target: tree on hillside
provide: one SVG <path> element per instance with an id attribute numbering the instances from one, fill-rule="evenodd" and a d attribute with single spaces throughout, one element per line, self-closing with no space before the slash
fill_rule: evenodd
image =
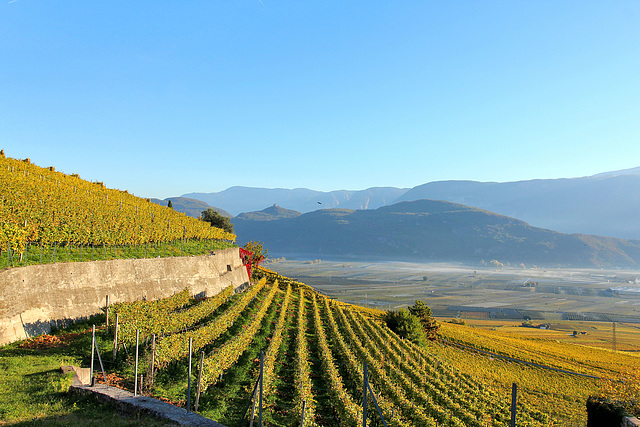
<path id="1" fill-rule="evenodd" d="M 424 347 L 427 343 L 427 337 L 420 321 L 417 317 L 409 312 L 409 310 L 403 308 L 398 311 L 387 311 L 384 317 L 384 319 L 388 327 L 401 337 L 408 339 L 417 344 Z"/>
<path id="2" fill-rule="evenodd" d="M 431 340 L 435 340 L 439 326 L 436 321 L 432 316 L 432 312 L 430 308 L 421 300 L 417 300 L 414 305 L 408 308 L 409 312 L 413 315 L 417 317 L 420 321 L 424 330 L 426 337 Z"/>
<path id="3" fill-rule="evenodd" d="M 230 233 L 234 233 L 234 226 L 231 222 L 229 218 L 222 215 L 213 208 L 209 208 L 201 212 L 201 219 L 210 223 L 214 227 L 220 228 Z"/>
<path id="4" fill-rule="evenodd" d="M 169 208 L 173 209 L 173 206 L 171 200 L 169 200 L 167 206 Z"/>

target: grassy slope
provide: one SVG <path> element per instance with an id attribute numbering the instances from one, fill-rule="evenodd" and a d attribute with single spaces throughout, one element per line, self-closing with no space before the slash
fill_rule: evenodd
<path id="1" fill-rule="evenodd" d="M 0 425 L 13 425 L 98 426 L 162 426 L 168 423 L 150 417 L 128 416 L 122 415 L 111 405 L 97 402 L 94 398 L 71 395 L 67 392 L 72 382 L 72 376 L 61 374 L 60 367 L 65 365 L 88 366 L 89 362 L 86 358 L 90 353 L 91 333 L 88 323 L 83 323 L 53 334 L 54 339 L 47 335 L 33 341 L 22 341 L 0 347 L 0 371 L 2 375 L 0 382 Z"/>

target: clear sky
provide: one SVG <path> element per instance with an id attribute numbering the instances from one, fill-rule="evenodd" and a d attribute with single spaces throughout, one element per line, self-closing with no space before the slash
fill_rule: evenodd
<path id="1" fill-rule="evenodd" d="M 0 146 L 10 158 L 31 158 L 33 162 L 143 196 L 164 198 L 191 192 L 215 192 L 236 185 L 267 187 L 357 190 L 375 186 L 411 187 L 431 181 L 450 179 L 501 181 L 582 176 L 640 166 L 640 1 L 501 0 L 491 1 L 208 0 L 140 1 L 0 0 Z"/>

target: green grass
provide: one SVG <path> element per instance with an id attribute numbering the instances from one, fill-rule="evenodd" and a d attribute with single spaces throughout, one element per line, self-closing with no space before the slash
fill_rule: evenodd
<path id="1" fill-rule="evenodd" d="M 60 367 L 65 365 L 88 366 L 88 358 L 90 354 L 91 336 L 90 323 L 84 322 L 65 330 L 52 334 L 60 340 L 50 348 L 41 347 L 27 348 L 27 341 L 17 342 L 0 347 L 0 412 L 0 425 L 15 426 L 37 426 L 41 425 L 54 426 L 155 426 L 168 425 L 167 423 L 148 416 L 131 416 L 120 414 L 112 405 L 99 402 L 92 396 L 79 396 L 68 392 L 72 379 L 72 374 L 62 375 Z M 98 317 L 94 322 L 100 322 Z"/>
<path id="2" fill-rule="evenodd" d="M 180 241 L 153 243 L 133 246 L 129 245 L 112 246 L 108 245 L 82 246 L 59 244 L 42 245 L 31 244 L 21 249 L 21 253 L 13 250 L 9 251 L 6 243 L 0 246 L 0 268 L 45 264 L 60 262 L 82 262 L 98 260 L 129 259 L 199 255 L 207 254 L 212 251 L 235 247 L 234 243 L 226 241 L 212 240 L 191 240 L 184 242 Z"/>
<path id="3" fill-rule="evenodd" d="M 72 375 L 62 375 L 59 370 L 60 365 L 68 363 L 57 356 L 49 356 L 25 355 L 24 356 L 0 357 L 0 368 L 5 376 L 0 393 L 0 400 L 4 403 L 0 409 L 0 420 L 18 420 L 51 415 L 56 417 L 64 412 L 68 402 L 65 394 L 72 382 Z"/>

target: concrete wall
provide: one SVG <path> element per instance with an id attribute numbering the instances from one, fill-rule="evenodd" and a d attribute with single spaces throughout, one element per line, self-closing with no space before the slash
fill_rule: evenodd
<path id="1" fill-rule="evenodd" d="M 105 299 L 108 294 L 111 303 L 144 299 L 151 300 L 169 296 L 189 286 L 192 295 L 213 296 L 230 284 L 239 287 L 248 284 L 249 278 L 240 258 L 238 247 L 219 251 L 212 255 L 170 258 L 134 259 L 72 263 L 60 263 L 13 268 L 0 271 L 0 345 L 50 331 L 51 325 L 58 325 L 81 319 L 100 312 L 105 305 Z"/>

